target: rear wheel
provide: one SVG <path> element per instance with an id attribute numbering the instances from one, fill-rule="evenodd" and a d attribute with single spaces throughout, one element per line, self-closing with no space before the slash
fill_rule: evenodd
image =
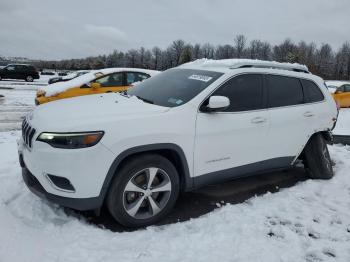
<path id="1" fill-rule="evenodd" d="M 322 134 L 318 133 L 312 136 L 309 141 L 304 150 L 304 158 L 305 166 L 309 173 L 311 178 L 318 179 L 328 179 L 332 178 L 334 174 L 331 160 L 329 152 L 327 146 L 327 144 Z"/>
<path id="2" fill-rule="evenodd" d="M 107 198 L 107 207 L 114 218 L 122 225 L 130 227 L 141 227 L 151 225 L 165 217 L 175 204 L 179 191 L 179 177 L 176 169 L 169 160 L 159 155 L 143 155 L 131 159 L 118 171 L 109 191 Z"/>
<path id="3" fill-rule="evenodd" d="M 34 78 L 31 76 L 27 76 L 25 80 L 28 82 L 33 82 Z"/>

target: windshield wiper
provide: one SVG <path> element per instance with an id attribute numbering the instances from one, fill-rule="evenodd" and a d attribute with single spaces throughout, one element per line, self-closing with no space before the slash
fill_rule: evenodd
<path id="1" fill-rule="evenodd" d="M 136 97 L 144 102 L 151 104 L 154 104 L 154 102 L 150 100 L 143 98 L 139 96 L 135 95 Z"/>

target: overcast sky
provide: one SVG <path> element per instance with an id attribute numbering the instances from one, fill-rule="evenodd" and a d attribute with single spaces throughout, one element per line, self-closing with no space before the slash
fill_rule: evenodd
<path id="1" fill-rule="evenodd" d="M 76 58 L 109 53 L 116 49 L 124 51 L 132 48 L 160 46 L 166 48 L 172 41 L 180 38 L 192 43 L 232 44 L 234 35 L 243 34 L 247 36 L 248 40 L 257 39 L 265 40 L 274 44 L 279 43 L 288 37 L 297 42 L 303 40 L 309 42 L 313 41 L 319 44 L 325 42 L 337 49 L 344 41 L 350 41 L 350 0 L 167 0 L 101 0 L 97 1 L 79 0 L 0 0 L 0 56 L 19 56 L 40 59 L 55 59 Z"/>

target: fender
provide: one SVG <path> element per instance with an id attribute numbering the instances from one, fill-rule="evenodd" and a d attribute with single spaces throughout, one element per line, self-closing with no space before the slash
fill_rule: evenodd
<path id="1" fill-rule="evenodd" d="M 181 163 L 181 168 L 183 172 L 182 176 L 184 184 L 184 190 L 187 191 L 191 190 L 193 187 L 193 179 L 190 174 L 186 157 L 181 147 L 175 144 L 169 143 L 161 143 L 157 144 L 152 144 L 139 146 L 127 149 L 118 155 L 113 162 L 107 174 L 102 187 L 99 197 L 101 200 L 101 206 L 109 189 L 109 187 L 111 182 L 113 178 L 117 175 L 116 172 L 119 166 L 123 160 L 130 156 L 138 153 L 142 153 L 155 151 L 160 150 L 171 150 L 175 152 L 179 156 Z"/>

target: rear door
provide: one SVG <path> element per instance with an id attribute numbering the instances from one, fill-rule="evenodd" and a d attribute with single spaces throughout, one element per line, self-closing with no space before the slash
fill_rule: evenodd
<path id="1" fill-rule="evenodd" d="M 197 116 L 194 159 L 196 180 L 197 186 L 208 183 L 206 176 L 213 181 L 222 180 L 254 171 L 259 170 L 266 150 L 269 150 L 269 144 L 267 138 L 268 125 L 269 125 L 263 81 L 263 76 L 259 74 L 244 74 L 235 77 L 229 80 L 215 91 L 211 96 L 227 96 L 230 100 L 230 107 L 220 112 L 211 113 L 205 112 L 199 112 Z"/>
<path id="2" fill-rule="evenodd" d="M 266 82 L 268 93 L 268 101 L 270 122 L 269 137 L 270 146 L 265 155 L 266 158 L 275 160 L 275 164 L 269 168 L 276 168 L 285 166 L 291 163 L 295 157 L 302 149 L 308 138 L 313 132 L 313 126 L 310 122 L 310 119 L 314 118 L 317 113 L 307 106 L 304 102 L 304 97 L 303 88 L 301 82 L 298 78 L 278 75 L 266 75 Z"/>
<path id="3" fill-rule="evenodd" d="M 16 65 L 15 68 L 15 78 L 18 79 L 25 79 L 25 78 L 27 74 L 27 66 L 21 65 Z"/>

